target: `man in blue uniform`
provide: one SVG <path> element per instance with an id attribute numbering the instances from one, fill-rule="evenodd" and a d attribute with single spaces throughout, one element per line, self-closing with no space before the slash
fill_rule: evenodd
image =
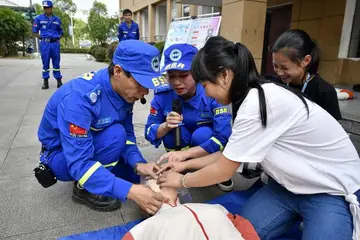
<path id="1" fill-rule="evenodd" d="M 36 17 L 33 24 L 32 30 L 36 37 L 40 39 L 40 49 L 43 67 L 42 73 L 43 83 L 42 89 L 48 89 L 49 85 L 48 80 L 50 76 L 50 70 L 49 66 L 50 62 L 50 58 L 52 60 L 53 70 L 53 75 L 57 82 L 57 86 L 58 88 L 62 86 L 62 76 L 60 70 L 60 38 L 63 36 L 62 23 L 60 19 L 52 13 L 53 4 L 52 1 L 43 1 L 42 5 L 44 9 L 44 13 Z"/>
<path id="2" fill-rule="evenodd" d="M 38 132 L 38 137 L 43 146 L 39 161 L 60 181 L 75 181 L 73 192 L 73 199 L 78 202 L 83 203 L 95 210 L 102 211 L 110 211 L 120 208 L 120 200 L 131 199 L 150 214 L 154 214 L 162 204 L 163 197 L 144 186 L 135 184 L 140 182 L 139 174 L 148 175 L 157 178 L 153 171 L 159 168 L 155 163 L 147 163 L 137 147 L 132 120 L 134 103 L 148 94 L 149 88 L 154 88 L 154 83 L 162 78 L 159 74 L 159 52 L 155 47 L 138 40 L 128 40 L 120 43 L 115 51 L 112 64 L 106 69 L 85 74 L 71 81 L 56 91 L 47 104 Z"/>
<path id="3" fill-rule="evenodd" d="M 140 39 L 139 28 L 138 24 L 132 20 L 132 14 L 131 10 L 127 9 L 126 8 L 123 12 L 123 16 L 124 20 L 118 27 L 118 36 L 119 42 L 131 39 L 138 40 Z"/>
<path id="4" fill-rule="evenodd" d="M 174 44 L 165 50 L 164 55 L 165 59 L 165 63 L 162 71 L 166 71 L 167 75 L 168 85 L 161 85 L 159 81 L 155 91 L 155 95 L 151 103 L 151 109 L 145 129 L 145 138 L 158 148 L 162 141 L 168 153 L 161 158 L 166 158 L 170 161 L 183 161 L 187 159 L 201 157 L 218 151 L 222 151 L 226 144 L 231 133 L 231 122 L 232 116 L 229 107 L 220 105 L 215 99 L 206 96 L 204 88 L 192 78 L 190 71 L 192 60 L 197 52 L 197 48 L 188 44 Z M 174 152 L 175 144 L 175 133 L 174 129 L 181 127 L 181 151 Z M 177 99 L 181 102 L 181 114 L 172 111 L 172 102 Z M 230 181 L 227 186 L 218 186 L 224 190 L 231 190 L 234 185 Z"/>

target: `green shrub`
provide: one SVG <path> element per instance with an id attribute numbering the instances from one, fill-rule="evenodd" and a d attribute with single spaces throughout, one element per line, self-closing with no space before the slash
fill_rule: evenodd
<path id="1" fill-rule="evenodd" d="M 162 55 L 163 49 L 164 49 L 165 41 L 161 41 L 154 44 L 154 46 L 160 51 L 160 55 Z"/>
<path id="2" fill-rule="evenodd" d="M 109 44 L 107 43 L 101 43 L 100 46 L 104 48 L 108 48 L 109 46 Z"/>
<path id="3" fill-rule="evenodd" d="M 88 53 L 92 55 L 93 57 L 95 53 L 95 50 L 94 49 L 100 46 L 98 45 L 93 45 L 89 48 L 91 49 L 88 49 Z"/>
<path id="4" fill-rule="evenodd" d="M 116 42 L 112 42 L 107 49 L 107 59 L 111 62 L 113 58 L 114 53 L 119 43 L 118 41 L 114 41 Z"/>
<path id="5" fill-rule="evenodd" d="M 100 62 L 104 62 L 106 61 L 107 49 L 102 47 L 99 47 L 95 48 L 95 53 L 94 55 L 96 56 L 94 56 L 97 61 Z"/>
<path id="6" fill-rule="evenodd" d="M 87 48 L 61 48 L 61 53 L 76 53 L 87 54 L 89 51 L 89 49 Z"/>

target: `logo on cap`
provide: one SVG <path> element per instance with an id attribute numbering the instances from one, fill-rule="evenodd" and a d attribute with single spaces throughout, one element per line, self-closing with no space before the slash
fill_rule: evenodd
<path id="1" fill-rule="evenodd" d="M 152 69 L 157 72 L 159 71 L 159 64 L 160 66 L 159 62 L 160 64 L 159 57 L 157 56 L 153 58 L 151 62 Z"/>
<path id="2" fill-rule="evenodd" d="M 182 56 L 182 52 L 178 49 L 173 49 L 170 53 L 170 57 L 171 61 L 174 61 L 175 62 L 180 60 Z"/>

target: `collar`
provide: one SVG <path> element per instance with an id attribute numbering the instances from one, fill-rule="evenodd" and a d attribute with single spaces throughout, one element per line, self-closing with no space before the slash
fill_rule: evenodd
<path id="1" fill-rule="evenodd" d="M 124 106 L 129 106 L 132 104 L 127 103 L 117 92 L 116 93 L 112 87 L 109 74 L 107 68 L 105 68 L 99 72 L 99 77 L 101 80 L 102 84 L 104 87 L 106 94 L 108 97 L 113 106 L 118 110 Z"/>
<path id="2" fill-rule="evenodd" d="M 132 27 L 134 23 L 133 19 L 132 21 L 131 19 L 130 27 Z M 125 22 L 127 21 L 124 21 L 123 24 L 127 26 L 129 25 Z"/>
<path id="3" fill-rule="evenodd" d="M 203 87 L 200 83 L 197 83 L 196 86 L 196 92 L 194 96 L 193 97 L 186 101 L 184 101 L 181 97 L 177 95 L 175 91 L 173 91 L 173 93 L 175 96 L 175 98 L 180 99 L 184 102 L 185 102 L 192 106 L 193 108 L 198 109 L 199 109 L 202 101 L 205 105 L 207 104 L 206 100 L 206 96 L 205 91 Z"/>
<path id="4" fill-rule="evenodd" d="M 161 207 L 158 212 L 162 211 L 162 210 L 174 208 L 180 206 L 181 206 L 181 204 L 179 199 L 178 197 L 175 203 L 175 205 L 173 205 L 169 203 L 163 203 Z"/>

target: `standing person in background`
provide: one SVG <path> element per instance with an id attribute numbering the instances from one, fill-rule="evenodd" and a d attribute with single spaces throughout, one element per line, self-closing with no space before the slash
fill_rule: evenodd
<path id="1" fill-rule="evenodd" d="M 128 9 L 125 9 L 123 12 L 123 16 L 124 20 L 120 25 L 119 23 L 118 32 L 118 36 L 119 42 L 126 40 L 132 39 L 135 40 L 139 40 L 140 38 L 139 27 L 137 23 L 132 20 L 132 11 Z"/>
<path id="2" fill-rule="evenodd" d="M 43 67 L 42 73 L 43 83 L 42 89 L 48 89 L 49 85 L 48 80 L 50 76 L 50 70 L 49 68 L 50 58 L 52 59 L 53 69 L 53 75 L 57 82 L 57 86 L 58 88 L 62 86 L 62 76 L 60 70 L 60 38 L 63 36 L 62 23 L 60 19 L 52 13 L 53 7 L 52 1 L 43 1 L 42 4 L 44 10 L 44 14 L 42 14 L 35 18 L 32 30 L 36 37 L 40 39 L 40 49 Z"/>

